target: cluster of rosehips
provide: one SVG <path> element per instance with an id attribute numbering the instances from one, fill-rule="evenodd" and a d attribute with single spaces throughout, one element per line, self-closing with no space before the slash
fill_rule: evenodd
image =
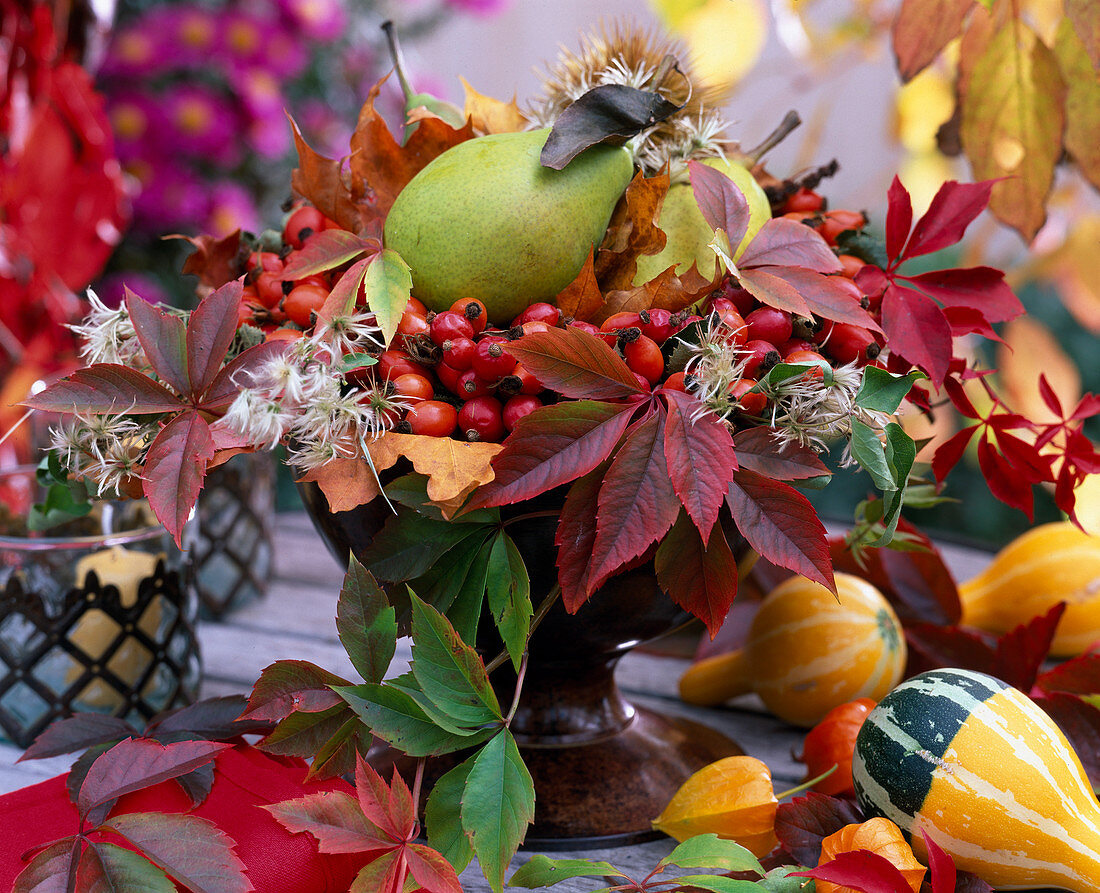
<path id="1" fill-rule="evenodd" d="M 313 315 L 319 311 L 330 293 L 332 282 L 327 274 L 319 274 L 293 280 L 283 278 L 283 271 L 288 261 L 312 233 L 340 226 L 310 205 L 300 205 L 289 215 L 283 229 L 283 242 L 287 250 L 282 254 L 269 251 L 253 251 L 246 260 L 246 282 L 238 314 L 238 325 L 246 324 L 262 330 L 267 340 L 294 340 L 312 325 Z"/>
<path id="2" fill-rule="evenodd" d="M 561 310 L 546 302 L 533 303 L 514 319 L 509 329 L 488 329 L 485 307 L 474 298 L 462 298 L 445 311 L 430 314 L 416 298 L 410 299 L 390 349 L 383 352 L 371 372 L 377 379 L 389 381 L 397 394 L 414 401 L 401 427 L 414 433 L 499 443 L 515 426 L 520 419 L 543 404 L 543 386 L 504 346 L 511 340 L 564 325 L 581 329 L 618 348 L 640 385 L 648 389 L 664 378 L 665 358 L 661 348 L 667 339 L 698 317 L 658 310 L 613 315 L 601 327 L 587 322 L 562 319 Z"/>
<path id="3" fill-rule="evenodd" d="M 644 388 L 661 386 L 687 391 L 692 387 L 682 370 L 666 376 L 666 341 L 702 316 L 659 309 L 616 313 L 598 326 L 588 322 L 562 319 L 560 309 L 542 302 L 528 306 L 505 331 L 487 328 L 487 309 L 474 298 L 462 298 L 444 312 L 430 313 L 418 299 L 409 299 L 391 347 L 380 354 L 375 365 L 352 375 L 386 386 L 411 405 L 397 429 L 417 434 L 491 442 L 502 441 L 522 417 L 544 404 L 543 385 L 503 347 L 510 340 L 566 324 L 603 339 L 619 352 Z M 701 305 L 701 314 L 717 317 L 728 343 L 738 348 L 744 360 L 743 377 L 731 387 L 730 396 L 744 414 L 758 417 L 766 408 L 767 396 L 752 389 L 776 363 L 827 365 L 874 362 L 882 346 L 881 336 L 857 325 L 791 317 L 791 313 L 765 305 L 727 276 Z M 310 328 L 331 290 L 331 279 L 323 273 L 291 281 L 281 278 L 286 262 L 313 232 L 338 226 L 309 204 L 292 211 L 283 229 L 284 254 L 256 251 L 247 258 L 248 273 L 239 320 L 262 329 L 267 339 L 294 339 Z M 842 231 L 862 228 L 867 221 L 858 211 L 828 211 L 820 194 L 802 188 L 786 199 L 783 215 L 815 228 L 833 247 Z M 838 253 L 843 272 L 835 278 L 873 313 L 877 311 L 853 281 L 864 262 L 855 256 Z"/>

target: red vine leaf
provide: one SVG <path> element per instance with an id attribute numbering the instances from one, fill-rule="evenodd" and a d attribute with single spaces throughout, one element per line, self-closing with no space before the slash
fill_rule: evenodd
<path id="1" fill-rule="evenodd" d="M 183 408 L 181 400 L 167 389 L 147 376 L 128 367 L 116 364 L 94 364 L 71 374 L 24 401 L 21 405 L 48 412 L 85 412 L 101 414 L 123 413 L 136 414 L 155 414 L 177 411 Z"/>
<path id="2" fill-rule="evenodd" d="M 771 562 L 822 584 L 835 592 L 831 558 L 825 530 L 812 506 L 806 497 L 791 487 L 746 469 L 735 471 L 725 499 L 739 530 L 753 549 Z"/>
<path id="3" fill-rule="evenodd" d="M 856 850 L 841 853 L 831 860 L 815 868 L 792 873 L 793 876 L 807 877 L 829 882 L 868 893 L 912 893 L 912 889 L 901 871 L 884 857 L 868 850 Z"/>
<path id="4" fill-rule="evenodd" d="M 625 564 L 643 553 L 650 545 L 662 538 L 674 524 L 681 506 L 670 480 L 664 453 L 665 414 L 657 410 L 634 424 L 627 434 L 602 482 L 598 503 L 597 530 L 590 561 L 588 581 L 589 594 Z"/>
<path id="5" fill-rule="evenodd" d="M 183 529 L 197 500 L 208 464 L 214 455 L 214 443 L 209 425 L 198 411 L 189 410 L 179 414 L 161 429 L 148 450 L 143 467 L 143 490 L 154 513 L 180 546 Z"/>
<path id="6" fill-rule="evenodd" d="M 960 183 L 956 181 L 948 181 L 938 190 L 927 211 L 919 220 L 913 230 L 905 250 L 906 259 L 928 254 L 957 243 L 962 237 L 967 227 L 988 205 L 994 180 L 988 180 L 976 183 Z"/>
<path id="7" fill-rule="evenodd" d="M 799 267 L 825 274 L 839 272 L 842 267 L 837 257 L 823 237 L 814 229 L 796 221 L 783 218 L 774 218 L 765 222 L 757 234 L 746 248 L 739 261 L 739 266 L 751 267 L 772 266 Z"/>
<path id="8" fill-rule="evenodd" d="M 610 462 L 605 462 L 598 468 L 576 481 L 568 491 L 555 533 L 555 545 L 558 551 L 559 582 L 562 588 L 563 603 L 569 613 L 575 613 L 596 588 L 588 585 L 591 567 L 590 560 L 596 536 L 599 491 Z"/>
<path id="9" fill-rule="evenodd" d="M 190 315 L 187 325 L 186 341 L 187 374 L 191 396 L 196 398 L 204 394 L 215 379 L 236 334 L 237 309 L 240 303 L 243 290 L 242 284 L 234 279 L 205 297 Z"/>
<path id="10" fill-rule="evenodd" d="M 585 399 L 603 400 L 627 397 L 643 393 L 634 374 L 622 359 L 602 339 L 572 327 L 529 334 L 505 347 L 511 354 L 546 387 L 572 399 Z"/>
<path id="11" fill-rule="evenodd" d="M 814 792 L 779 804 L 776 812 L 775 833 L 783 849 L 798 862 L 805 865 L 816 865 L 820 859 L 822 842 L 825 838 L 848 825 L 861 822 L 865 819 L 853 802 Z"/>
<path id="12" fill-rule="evenodd" d="M 168 384 L 179 394 L 187 396 L 190 392 L 186 346 L 186 324 L 182 317 L 164 311 L 133 293 L 129 288 L 125 288 L 124 303 L 132 321 L 137 338 L 149 362 L 160 379 Z"/>
<path id="13" fill-rule="evenodd" d="M 942 310 L 927 295 L 892 283 L 887 289 L 882 301 L 882 324 L 892 351 L 928 374 L 933 384 L 939 388 L 946 376 L 953 352 L 951 328 Z"/>
<path id="14" fill-rule="evenodd" d="M 703 408 L 697 399 L 680 391 L 664 390 L 668 410 L 664 433 L 664 452 L 672 487 L 702 537 L 708 535 L 717 520 L 727 487 L 738 464 L 730 431 L 713 413 L 705 412 L 693 421 L 692 415 Z"/>
<path id="15" fill-rule="evenodd" d="M 736 248 L 744 238 L 750 222 L 750 211 L 747 198 L 727 175 L 698 161 L 689 161 L 688 166 L 691 184 L 695 200 L 706 222 L 712 229 L 723 231 L 727 234 L 730 246 Z"/>
<path id="16" fill-rule="evenodd" d="M 763 426 L 754 426 L 737 432 L 734 438 L 735 453 L 741 467 L 776 480 L 789 481 L 815 478 L 830 475 L 831 471 L 814 451 L 796 443 L 778 444 L 774 438 L 771 430 Z"/>
<path id="17" fill-rule="evenodd" d="M 635 407 L 579 399 L 543 407 L 523 418 L 492 462 L 495 478 L 478 489 L 469 504 L 468 509 L 514 503 L 527 499 L 586 474 L 611 455 L 627 427 Z"/>
<path id="18" fill-rule="evenodd" d="M 698 530 L 686 514 L 681 514 L 670 533 L 663 538 L 655 557 L 655 566 L 658 583 L 677 604 L 703 621 L 713 638 L 720 628 L 737 593 L 738 572 L 737 563 L 720 524 L 714 524 L 707 541 L 703 540 Z"/>

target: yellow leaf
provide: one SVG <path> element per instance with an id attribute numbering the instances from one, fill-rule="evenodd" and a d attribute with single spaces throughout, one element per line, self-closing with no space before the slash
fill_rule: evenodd
<path id="1" fill-rule="evenodd" d="M 918 153 L 932 152 L 936 149 L 936 134 L 940 126 L 951 117 L 955 104 L 954 87 L 945 73 L 936 69 L 925 69 L 897 92 L 895 118 L 895 128 L 899 142 L 911 152 Z"/>
<path id="2" fill-rule="evenodd" d="M 443 438 L 389 432 L 370 445 L 371 456 L 379 470 L 390 467 L 400 458 L 408 458 L 416 471 L 429 477 L 427 493 L 432 502 L 442 506 L 469 492 L 472 488 L 491 481 L 494 475 L 490 460 L 503 448 L 499 444 L 461 441 Z"/>
<path id="3" fill-rule="evenodd" d="M 690 51 L 692 72 L 704 83 L 720 91 L 728 91 L 740 81 L 757 62 L 763 50 L 768 32 L 766 11 L 761 0 L 707 0 L 684 13 L 674 27 Z"/>
<path id="4" fill-rule="evenodd" d="M 1100 5 L 1093 0 L 1064 0 L 1065 15 L 1072 23 L 1076 32 L 1082 41 L 1095 69 L 1100 71 Z"/>
<path id="5" fill-rule="evenodd" d="M 510 104 L 482 94 L 475 90 L 464 78 L 460 78 L 465 91 L 465 113 L 470 120 L 475 131 L 484 134 L 514 132 L 523 130 L 528 122 L 516 103 L 514 96 Z"/>
<path id="6" fill-rule="evenodd" d="M 994 187 L 990 207 L 995 215 L 1030 241 L 1046 219 L 1045 203 L 1052 184 L 1055 165 L 1062 151 L 1065 90 L 1054 55 L 1025 24 L 1015 19 L 1002 26 L 973 64 L 962 100 L 961 140 L 977 179 L 1006 178 Z"/>
<path id="7" fill-rule="evenodd" d="M 655 9 L 665 24 L 672 29 L 677 29 L 689 15 L 704 5 L 707 0 L 651 0 L 651 4 Z"/>
<path id="8" fill-rule="evenodd" d="M 712 763 L 693 774 L 679 789 L 663 812 L 653 823 L 655 828 L 680 841 L 699 834 L 714 833 L 722 838 L 736 841 L 759 858 L 771 851 L 777 842 L 774 827 L 778 802 L 774 794 L 769 768 L 759 760 L 748 756 L 734 756 Z"/>
<path id="9" fill-rule="evenodd" d="M 1083 44 L 1068 19 L 1063 19 L 1058 29 L 1055 51 L 1067 89 L 1065 102 L 1066 114 L 1064 142 L 1067 152 L 1071 155 L 1084 176 L 1096 187 L 1100 189 L 1100 73 L 1095 70 Z"/>
<path id="10" fill-rule="evenodd" d="M 1005 345 L 998 345 L 997 363 L 1002 394 L 1008 405 L 1015 411 L 1036 422 L 1054 421 L 1056 417 L 1046 406 L 1039 395 L 1038 386 L 1040 375 L 1045 376 L 1065 409 L 1075 406 L 1081 395 L 1081 381 L 1078 369 L 1062 349 L 1049 329 L 1033 318 L 1025 316 L 1011 321 L 1004 328 Z"/>

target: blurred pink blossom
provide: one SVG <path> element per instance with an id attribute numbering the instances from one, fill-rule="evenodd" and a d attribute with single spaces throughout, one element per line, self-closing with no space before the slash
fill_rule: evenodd
<path id="1" fill-rule="evenodd" d="M 201 158 L 223 166 L 231 166 L 239 162 L 242 152 L 237 135 L 239 127 L 239 117 L 234 107 L 224 95 L 212 89 L 194 84 L 172 86 L 162 102 L 167 126 L 178 150 L 186 154 Z"/>
<path id="2" fill-rule="evenodd" d="M 260 215 L 248 190 L 234 181 L 223 180 L 209 185 L 210 203 L 204 226 L 205 231 L 217 237 L 223 237 L 238 229 L 257 232 L 261 229 Z"/>
<path id="3" fill-rule="evenodd" d="M 508 0 L 446 0 L 446 3 L 452 7 L 467 12 L 472 12 L 481 15 L 488 15 L 496 13 L 503 10 L 508 4 Z"/>
<path id="4" fill-rule="evenodd" d="M 321 41 L 330 41 L 341 35 L 347 26 L 347 17 L 342 0 L 279 0 L 285 15 L 290 18 L 303 35 L 311 39 Z"/>
<path id="5" fill-rule="evenodd" d="M 127 287 L 148 302 L 166 304 L 171 302 L 168 294 L 155 278 L 140 272 L 127 272 L 125 273 L 114 273 L 104 277 L 95 286 L 95 291 L 100 300 L 109 307 L 120 307 Z"/>

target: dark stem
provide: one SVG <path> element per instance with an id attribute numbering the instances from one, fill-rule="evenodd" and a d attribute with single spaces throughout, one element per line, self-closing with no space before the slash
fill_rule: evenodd
<path id="1" fill-rule="evenodd" d="M 502 528 L 516 523 L 528 520 L 546 517 L 554 517 L 559 515 L 560 511 L 550 510 L 541 511 L 526 513 L 512 517 L 502 522 Z"/>
<path id="2" fill-rule="evenodd" d="M 414 94 L 407 77 L 404 59 L 393 21 L 388 20 L 382 23 L 381 28 L 385 33 L 391 57 L 406 100 Z"/>
<path id="3" fill-rule="evenodd" d="M 785 139 L 789 134 L 801 124 L 801 119 L 797 112 L 792 110 L 787 113 L 778 127 L 770 134 L 756 147 L 746 153 L 754 165 L 766 154 Z"/>
<path id="4" fill-rule="evenodd" d="M 419 799 L 426 762 L 426 757 L 418 758 L 413 786 L 411 793 L 414 806 L 414 810 L 418 810 Z"/>

